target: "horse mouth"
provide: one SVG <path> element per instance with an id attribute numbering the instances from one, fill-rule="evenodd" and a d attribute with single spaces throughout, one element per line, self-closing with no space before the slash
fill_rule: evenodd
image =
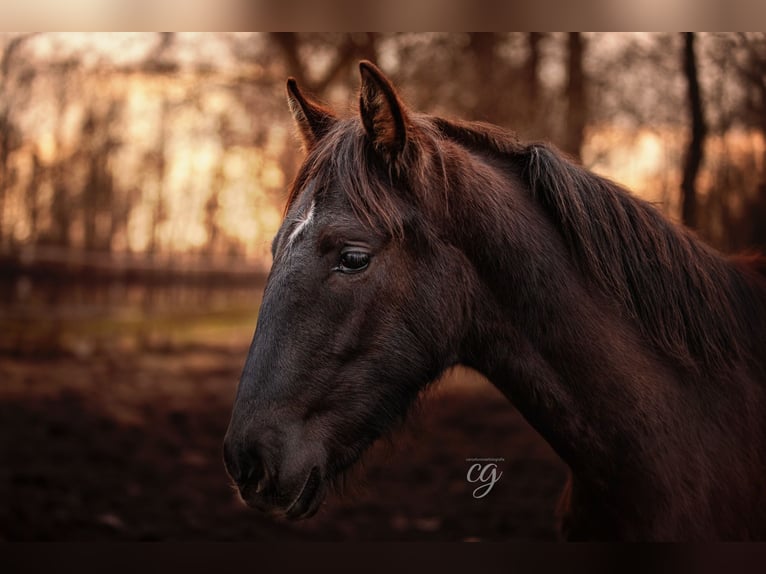
<path id="1" fill-rule="evenodd" d="M 296 520 L 309 518 L 317 512 L 324 497 L 321 487 L 322 481 L 318 465 L 314 466 L 308 475 L 299 493 L 285 511 L 285 516 L 292 520 Z"/>

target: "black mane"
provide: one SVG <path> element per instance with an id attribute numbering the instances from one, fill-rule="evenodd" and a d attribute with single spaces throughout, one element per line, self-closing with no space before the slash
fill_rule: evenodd
<path id="1" fill-rule="evenodd" d="M 750 324 L 752 309 L 763 306 L 763 293 L 756 290 L 751 270 L 710 248 L 687 229 L 672 223 L 651 204 L 629 194 L 624 188 L 577 165 L 547 144 L 521 145 L 514 136 L 494 126 L 437 119 L 437 124 L 443 134 L 471 149 L 506 158 L 516 165 L 534 197 L 545 209 L 562 235 L 579 267 L 608 297 L 616 299 L 658 350 L 687 367 L 729 367 L 753 352 L 753 338 L 742 340 L 743 331 L 757 337 L 758 327 Z M 754 257 L 750 265 L 762 265 L 762 259 Z"/>

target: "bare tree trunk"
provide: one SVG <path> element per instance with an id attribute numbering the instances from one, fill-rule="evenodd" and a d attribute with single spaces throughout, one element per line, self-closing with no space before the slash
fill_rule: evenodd
<path id="1" fill-rule="evenodd" d="M 580 161 L 581 153 L 588 113 L 587 106 L 586 86 L 583 63 L 585 48 L 585 41 L 580 32 L 571 32 L 568 36 L 568 44 L 567 67 L 568 72 L 567 89 L 567 109 L 566 130 L 563 140 L 563 150 Z"/>
<path id="2" fill-rule="evenodd" d="M 537 32 L 526 33 L 527 57 L 520 72 L 523 83 L 521 109 L 524 110 L 523 117 L 516 119 L 520 131 L 525 130 L 532 130 L 531 133 L 540 134 L 545 132 L 541 121 L 544 111 L 544 106 L 540 99 L 542 92 L 540 81 L 541 42 L 546 34 Z"/>
<path id="3" fill-rule="evenodd" d="M 525 84 L 529 101 L 533 106 L 540 93 L 539 66 L 540 66 L 540 42 L 545 34 L 537 32 L 527 33 L 527 38 L 528 56 L 524 66 L 525 76 Z"/>
<path id="4" fill-rule="evenodd" d="M 477 74 L 477 82 L 475 88 L 478 99 L 474 113 L 477 119 L 497 124 L 504 124 L 504 119 L 498 98 L 499 94 L 497 89 L 498 79 L 501 74 L 497 54 L 498 36 L 494 33 L 470 33 L 469 49 L 475 63 Z"/>
<path id="5" fill-rule="evenodd" d="M 167 166 L 166 153 L 166 145 L 168 134 L 168 118 L 170 106 L 168 101 L 164 99 L 160 119 L 159 136 L 154 153 L 156 175 L 157 179 L 157 189 L 154 201 L 151 218 L 150 238 L 147 251 L 150 259 L 154 259 L 158 255 L 160 250 L 159 233 L 159 227 L 165 221 L 167 214 L 164 199 L 164 190 L 166 183 L 166 170 Z"/>
<path id="6" fill-rule="evenodd" d="M 687 84 L 688 101 L 691 120 L 691 137 L 685 155 L 682 184 L 681 185 L 681 214 L 683 223 L 692 228 L 697 226 L 697 203 L 696 182 L 700 166 L 704 156 L 704 143 L 707 129 L 705 121 L 700 87 L 698 79 L 695 49 L 695 36 L 693 32 L 684 33 L 684 44 L 682 62 Z"/>
<path id="7" fill-rule="evenodd" d="M 299 39 L 297 34 L 292 32 L 272 32 L 271 37 L 276 44 L 281 50 L 286 61 L 288 73 L 294 77 L 300 85 L 310 88 L 304 69 L 304 67 L 299 55 Z"/>
<path id="8" fill-rule="evenodd" d="M 361 42 L 356 42 L 358 47 L 359 56 L 374 62 L 377 60 L 378 50 L 378 33 L 374 32 L 364 33 L 363 41 L 360 37 Z"/>

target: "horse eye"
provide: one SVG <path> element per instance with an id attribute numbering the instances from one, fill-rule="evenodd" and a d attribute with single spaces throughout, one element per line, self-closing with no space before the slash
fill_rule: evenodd
<path id="1" fill-rule="evenodd" d="M 341 252 L 340 264 L 337 269 L 342 272 L 351 273 L 360 271 L 364 269 L 368 266 L 370 258 L 369 254 L 363 251 L 352 250 Z"/>

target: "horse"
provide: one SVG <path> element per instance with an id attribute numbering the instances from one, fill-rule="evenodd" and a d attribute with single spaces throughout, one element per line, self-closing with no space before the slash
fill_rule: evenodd
<path id="1" fill-rule="evenodd" d="M 273 515 L 299 520 L 314 515 L 330 489 L 372 443 L 399 423 L 424 388 L 453 366 L 462 365 L 480 372 L 504 394 L 571 469 L 561 502 L 560 533 L 570 540 L 689 540 L 766 539 L 766 266 L 758 256 L 725 256 L 620 186 L 581 167 L 548 143 L 524 142 L 500 127 L 418 113 L 407 107 L 393 84 L 372 62 L 362 60 L 358 116 L 342 117 L 301 92 L 294 79 L 287 80 L 287 101 L 307 154 L 289 190 L 284 219 L 272 243 L 273 264 L 266 284 L 255 332 L 242 372 L 223 449 L 225 467 L 247 505 Z"/>

